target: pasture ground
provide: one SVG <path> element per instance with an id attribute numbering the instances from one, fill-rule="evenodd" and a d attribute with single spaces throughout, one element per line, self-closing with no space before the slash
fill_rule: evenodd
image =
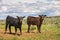
<path id="1" fill-rule="evenodd" d="M 12 34 L 9 34 L 9 30 L 8 29 L 7 34 L 4 34 L 4 29 L 5 31 L 4 27 L 5 29 L 5 25 L 0 25 L 0 40 L 60 40 L 60 28 L 55 25 L 52 25 L 48 24 L 50 25 L 45 24 L 47 25 L 42 25 L 41 29 L 41 33 L 38 33 L 37 30 L 36 26 L 32 27 L 31 25 L 31 28 L 30 33 L 27 33 L 27 25 L 25 24 L 23 24 L 22 29 L 22 35 L 19 36 L 18 34 L 21 34 L 19 32 L 19 28 L 17 34 L 18 35 L 14 35 L 15 29 L 14 31 L 14 27 L 12 27 Z"/>

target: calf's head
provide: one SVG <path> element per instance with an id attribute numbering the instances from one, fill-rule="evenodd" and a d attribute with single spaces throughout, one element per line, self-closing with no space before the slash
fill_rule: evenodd
<path id="1" fill-rule="evenodd" d="M 19 17 L 17 16 L 18 21 L 21 22 L 22 22 L 23 18 L 25 18 L 25 16 L 21 17 Z"/>
<path id="2" fill-rule="evenodd" d="M 43 19 L 47 16 L 45 15 L 39 15 L 40 18 Z"/>

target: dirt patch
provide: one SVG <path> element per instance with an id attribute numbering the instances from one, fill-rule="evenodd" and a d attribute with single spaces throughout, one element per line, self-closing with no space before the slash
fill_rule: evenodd
<path id="1" fill-rule="evenodd" d="M 5 38 L 11 37 L 14 35 L 8 34 L 4 34 L 4 30 L 2 29 L 0 29 L 0 36 L 5 37 L 3 38 L 7 37 Z"/>
<path id="2" fill-rule="evenodd" d="M 2 36 L 4 38 L 12 38 L 16 36 L 19 38 L 21 37 L 19 36 L 26 37 L 30 37 L 28 36 L 33 37 L 34 35 L 38 35 L 39 33 L 38 34 L 37 30 L 30 31 L 30 33 L 27 33 L 27 30 L 23 30 L 22 33 L 22 35 L 20 35 L 20 31 L 18 29 L 17 34 L 18 35 L 13 34 L 15 33 L 15 30 L 12 30 L 12 34 L 9 34 L 9 30 L 8 29 L 7 34 L 4 34 L 5 29 L 4 31 L 4 29 L 0 29 L 0 36 Z M 45 31 L 43 29 L 42 32 L 39 34 L 44 35 L 45 33 Z"/>
<path id="3" fill-rule="evenodd" d="M 8 29 L 7 34 L 4 34 L 5 30 L 4 29 L 0 29 L 0 36 L 2 36 L 4 38 L 10 38 L 15 36 L 15 30 L 12 30 L 12 34 L 9 34 L 9 30 Z M 20 36 L 24 37 L 29 36 L 31 36 L 38 33 L 38 32 L 35 31 L 37 30 L 32 31 L 29 33 L 27 33 L 27 30 L 24 30 L 22 33 L 22 35 L 18 35 L 20 34 L 20 31 L 17 32 L 17 36 L 19 37 Z"/>

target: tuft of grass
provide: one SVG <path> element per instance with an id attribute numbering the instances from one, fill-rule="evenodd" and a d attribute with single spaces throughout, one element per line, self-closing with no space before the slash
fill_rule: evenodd
<path id="1" fill-rule="evenodd" d="M 1 36 L 0 35 L 0 40 L 4 40 L 5 39 Z"/>

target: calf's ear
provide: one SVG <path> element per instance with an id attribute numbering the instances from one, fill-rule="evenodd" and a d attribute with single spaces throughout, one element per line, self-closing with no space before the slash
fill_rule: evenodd
<path id="1" fill-rule="evenodd" d="M 45 16 L 47 16 L 46 14 Z"/>
<path id="2" fill-rule="evenodd" d="M 41 17 L 41 15 L 38 16 Z"/>
<path id="3" fill-rule="evenodd" d="M 25 18 L 25 16 L 22 17 Z"/>
<path id="4" fill-rule="evenodd" d="M 16 17 L 19 19 L 19 17 L 17 15 Z"/>

